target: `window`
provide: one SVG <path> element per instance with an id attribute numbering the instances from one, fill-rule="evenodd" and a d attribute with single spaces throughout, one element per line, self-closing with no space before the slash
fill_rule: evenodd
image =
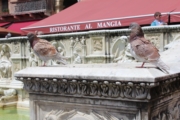
<path id="1" fill-rule="evenodd" d="M 67 8 L 76 3 L 81 0 L 64 0 L 63 5 L 64 5 L 64 9 Z"/>
<path id="2" fill-rule="evenodd" d="M 9 12 L 8 5 L 8 0 L 2 0 L 2 12 Z"/>

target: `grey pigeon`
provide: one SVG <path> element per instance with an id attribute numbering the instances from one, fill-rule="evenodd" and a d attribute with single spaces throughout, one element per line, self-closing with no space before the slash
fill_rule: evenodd
<path id="1" fill-rule="evenodd" d="M 6 38 L 10 38 L 11 37 L 11 33 L 9 33 L 4 37 Z"/>
<path id="2" fill-rule="evenodd" d="M 131 52 L 132 56 L 138 60 L 139 61 L 143 62 L 142 66 L 139 66 L 142 68 L 144 65 L 144 63 L 148 62 L 153 64 L 163 71 L 164 73 L 168 73 L 169 67 L 164 63 L 163 62 L 160 58 L 160 55 L 157 48 L 148 40 L 144 38 L 144 34 L 142 30 L 142 29 L 139 24 L 135 23 L 131 23 L 129 27 L 131 29 L 129 41 L 131 45 Z"/>
<path id="3" fill-rule="evenodd" d="M 65 60 L 66 58 L 61 55 L 61 54 L 57 52 L 56 48 L 49 42 L 46 40 L 38 38 L 35 33 L 28 33 L 27 36 L 30 43 L 30 45 L 36 55 L 43 61 L 44 61 L 44 65 L 42 66 L 45 66 L 45 63 L 49 60 L 51 59 L 56 60 L 60 62 L 65 65 L 67 64 L 66 60 Z"/>

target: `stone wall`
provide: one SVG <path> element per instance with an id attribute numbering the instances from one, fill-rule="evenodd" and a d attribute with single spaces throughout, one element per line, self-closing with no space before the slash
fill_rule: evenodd
<path id="1" fill-rule="evenodd" d="M 46 35 L 40 35 L 41 39 L 46 39 L 52 43 L 62 55 L 67 57 L 68 64 L 97 64 L 108 63 L 137 62 L 132 57 L 129 52 L 129 46 L 125 40 L 120 39 L 121 36 L 130 34 L 128 29 L 115 29 L 113 30 L 101 30 L 82 32 L 70 33 L 66 33 Z M 13 79 L 14 73 L 18 71 L 27 67 L 31 67 L 40 66 L 43 64 L 42 61 L 37 58 L 30 47 L 26 37 L 12 37 L 7 39 L 3 38 L 0 39 L 0 49 L 1 53 L 0 58 L 0 88 L 4 89 L 13 88 L 17 89 L 18 93 L 18 99 L 22 101 L 28 99 L 28 95 L 22 91 L 23 84 Z M 179 33 L 180 29 L 180 25 L 176 25 L 172 26 L 150 27 L 142 27 L 145 34 L 145 37 L 149 39 L 158 48 L 160 52 L 164 51 L 164 46 L 170 42 L 179 39 L 180 37 Z M 49 61 L 48 65 L 60 65 L 55 61 Z"/>

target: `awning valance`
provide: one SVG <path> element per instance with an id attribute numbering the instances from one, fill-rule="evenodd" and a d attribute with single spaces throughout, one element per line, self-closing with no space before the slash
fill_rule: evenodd
<path id="1" fill-rule="evenodd" d="M 22 34 L 11 30 L 10 30 L 0 27 L 0 37 L 4 37 L 9 33 L 11 33 L 12 36 L 20 36 Z"/>
<path id="2" fill-rule="evenodd" d="M 22 34 L 22 35 L 25 34 L 22 30 L 21 32 L 21 28 L 25 27 L 37 22 L 38 21 L 25 21 L 27 22 L 22 22 L 12 23 L 7 29 L 15 31 Z"/>
<path id="3" fill-rule="evenodd" d="M 4 23 L 0 23 L 0 27 L 4 26 L 8 24 L 10 24 L 10 22 L 2 22 Z"/>
<path id="4" fill-rule="evenodd" d="M 29 26 L 22 28 L 21 29 L 21 30 L 26 32 L 41 31 L 44 33 L 48 33 L 69 32 L 73 32 L 85 30 L 103 29 L 108 28 L 117 28 L 127 26 L 132 22 L 136 22 L 142 25 L 146 25 L 151 23 L 154 19 L 154 13 L 158 11 L 162 13 L 162 18 L 165 22 L 169 21 L 168 19 L 170 18 L 170 22 L 180 22 L 180 18 L 179 20 L 180 14 L 180 1 L 178 0 L 148 0 L 150 1 L 144 0 L 90 0 L 84 0 L 80 2 L 79 2 L 68 8 L 56 14 L 38 22 Z M 168 17 L 168 15 L 171 15 L 171 17 Z"/>

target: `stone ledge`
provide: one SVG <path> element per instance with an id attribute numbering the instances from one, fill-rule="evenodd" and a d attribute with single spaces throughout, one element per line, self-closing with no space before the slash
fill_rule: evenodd
<path id="1" fill-rule="evenodd" d="M 131 64 L 127 65 L 121 64 L 108 64 L 104 65 L 73 65 L 57 67 L 43 67 L 27 68 L 16 73 L 15 74 L 16 79 L 22 81 L 24 84 L 24 89 L 31 93 L 55 95 L 71 96 L 76 97 L 82 97 L 102 99 L 126 100 L 129 101 L 137 101 L 139 100 L 144 101 L 151 100 L 158 97 L 165 95 L 170 94 L 175 91 L 180 90 L 180 74 L 178 73 L 169 74 L 169 75 L 163 73 L 159 70 L 154 68 L 135 68 L 136 64 Z"/>
<path id="2" fill-rule="evenodd" d="M 30 67 L 15 73 L 14 77 L 17 77 L 36 78 L 37 76 L 41 78 L 61 78 L 78 79 L 97 80 L 108 80 L 115 81 L 130 82 L 128 81 L 137 82 L 143 82 L 154 83 L 159 81 L 160 79 L 163 80 L 172 76 L 178 76 L 178 71 L 180 71 L 180 69 L 172 72 L 171 74 L 166 74 L 161 71 L 150 64 L 146 64 L 145 67 L 150 67 L 148 68 L 136 68 L 136 66 L 140 66 L 142 64 L 140 63 L 133 63 L 127 64 L 129 63 L 124 63 L 122 64 L 93 64 L 95 65 L 89 64 L 81 64 L 62 66 L 57 66 L 37 67 Z M 172 68 L 178 64 L 170 64 Z"/>

